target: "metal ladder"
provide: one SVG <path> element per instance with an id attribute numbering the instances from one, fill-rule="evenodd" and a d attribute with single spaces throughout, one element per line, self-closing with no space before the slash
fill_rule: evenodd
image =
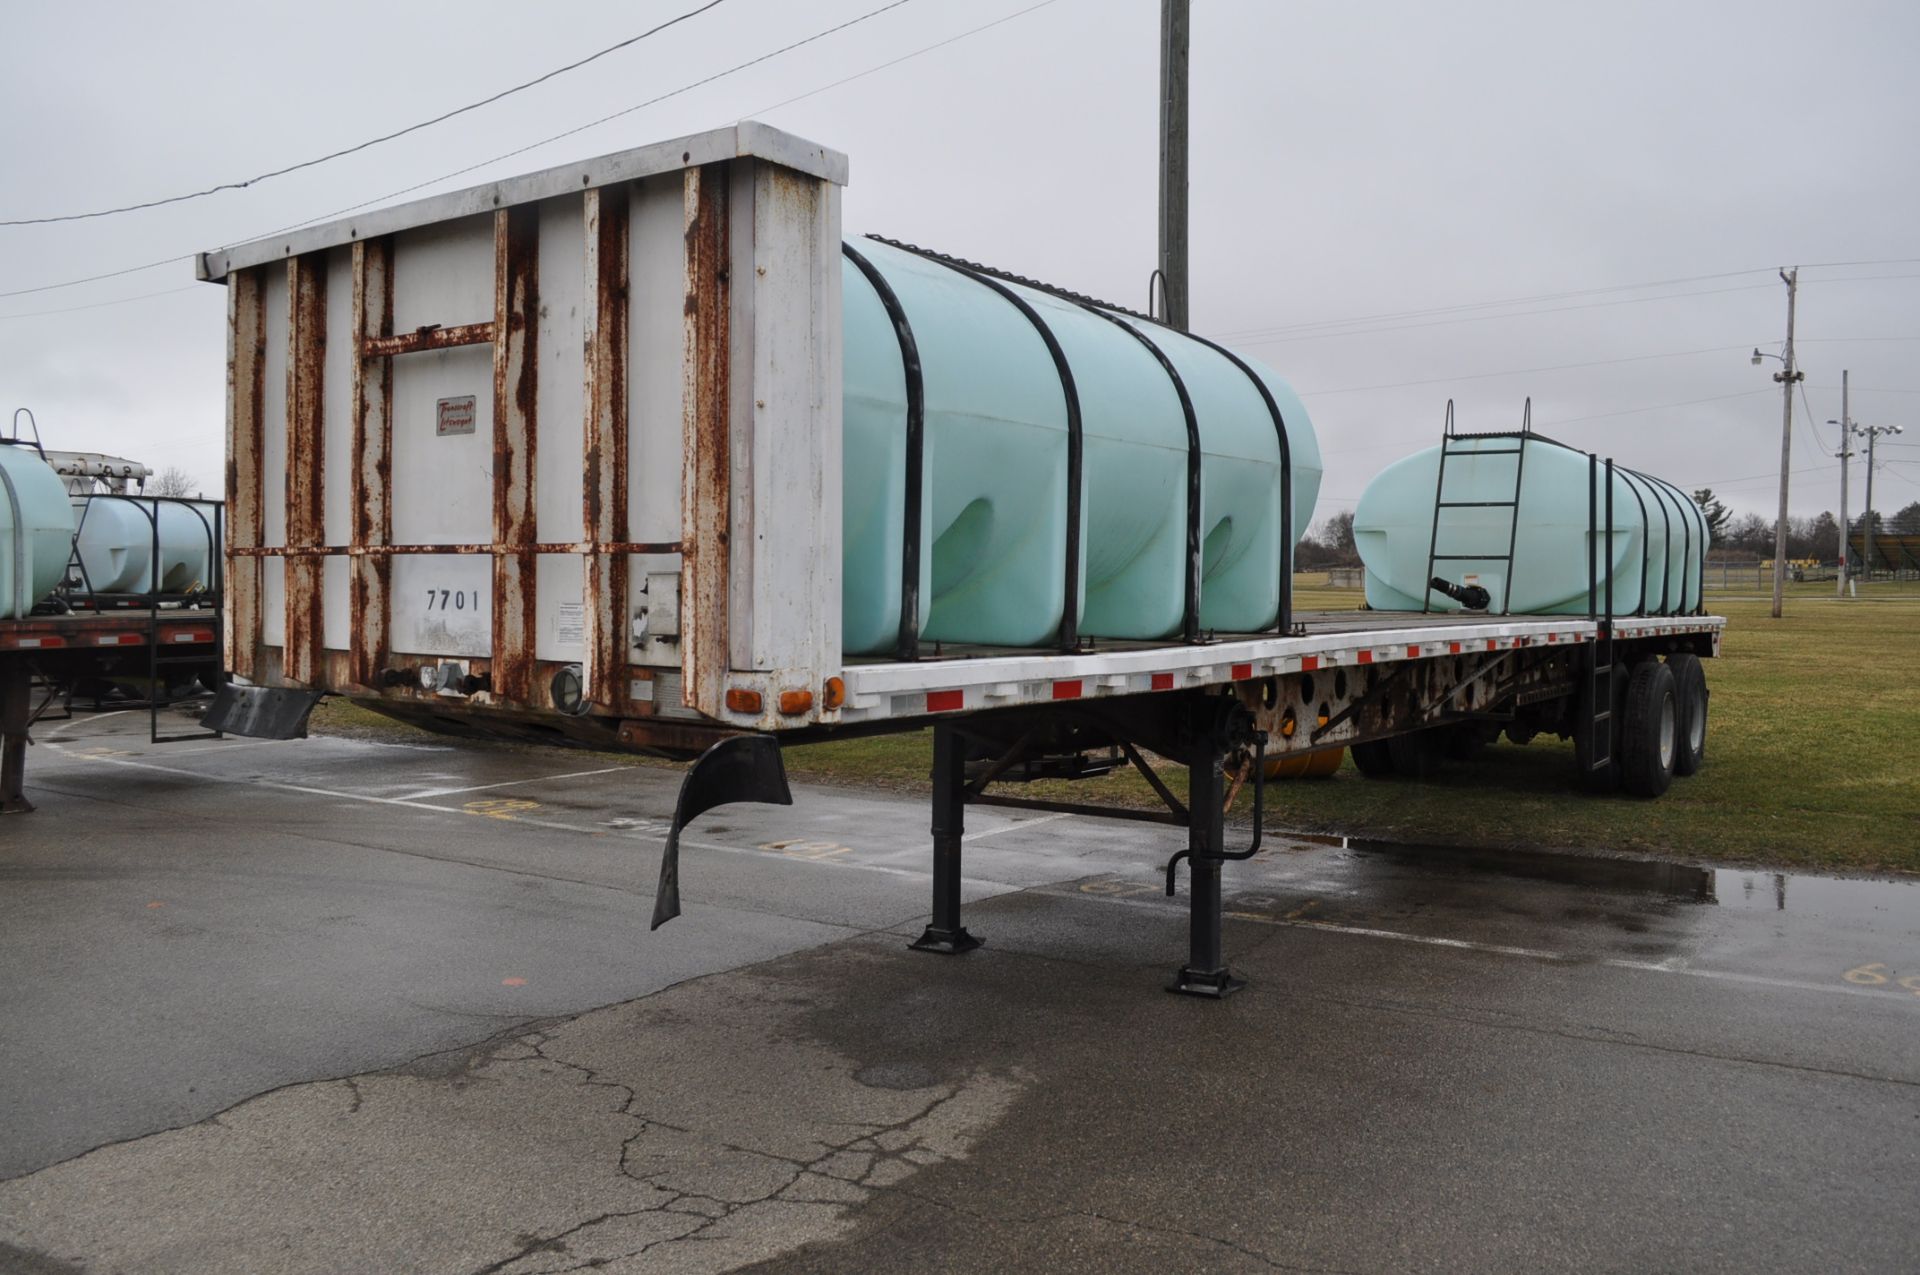
<path id="1" fill-rule="evenodd" d="M 1587 732 L 1589 770 L 1597 775 L 1613 764 L 1615 686 L 1614 681 L 1614 599 L 1613 595 L 1614 461 L 1608 457 L 1604 467 L 1604 524 L 1602 520 L 1599 491 L 1600 463 L 1598 456 L 1589 453 L 1589 533 L 1588 537 L 1589 619 L 1596 627 L 1588 665 L 1588 703 L 1592 709 L 1585 722 L 1576 724 Z M 1603 591 L 1599 578 L 1598 555 L 1604 530 L 1606 575 Z"/>
<path id="2" fill-rule="evenodd" d="M 1437 564 L 1442 561 L 1495 561 L 1505 563 L 1499 614 L 1509 613 L 1512 588 L 1513 564 L 1517 542 L 1518 508 L 1522 487 L 1527 443 L 1531 438 L 1531 399 L 1526 399 L 1520 432 L 1457 433 L 1453 400 L 1448 400 L 1436 479 L 1436 494 L 1425 580 L 1433 580 Z M 1445 498 L 1445 477 L 1449 456 L 1490 456 L 1515 455 L 1514 489 L 1511 500 L 1489 501 L 1450 501 Z M 1445 509 L 1502 508 L 1509 510 L 1509 544 L 1506 553 L 1441 553 L 1438 538 Z M 1455 448 L 1455 442 L 1490 439 L 1514 440 L 1511 447 L 1481 448 Z M 1434 590 L 1429 583 L 1423 594 L 1422 612 L 1430 612 Z"/>

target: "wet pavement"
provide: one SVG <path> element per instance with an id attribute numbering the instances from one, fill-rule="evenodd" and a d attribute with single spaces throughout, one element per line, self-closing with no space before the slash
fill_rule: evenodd
<path id="1" fill-rule="evenodd" d="M 0 1272 L 474 1272 L 794 1270 L 1912 1270 L 1920 1237 L 1920 886 L 1581 857 L 1393 848 L 1274 838 L 1255 861 L 1228 866 L 1228 949 L 1251 988 L 1219 1005 L 1160 990 L 1185 951 L 1184 899 L 1164 898 L 1159 870 L 1178 835 L 1163 827 L 970 809 L 966 922 L 989 946 L 960 959 L 907 952 L 927 909 L 927 809 L 914 799 L 800 786 L 793 808 L 727 807 L 702 819 L 685 841 L 683 918 L 649 934 L 652 881 L 679 774 L 576 754 L 335 739 L 146 745 L 143 714 L 42 725 L 27 777 L 38 812 L 0 825 Z"/>

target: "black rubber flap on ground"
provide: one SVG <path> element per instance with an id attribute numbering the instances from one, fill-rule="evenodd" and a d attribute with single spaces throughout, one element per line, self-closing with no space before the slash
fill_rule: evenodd
<path id="1" fill-rule="evenodd" d="M 711 746 L 695 763 L 683 780 L 668 838 L 662 854 L 660 877 L 651 930 L 681 914 L 678 881 L 679 838 L 684 827 L 698 816 L 721 805 L 747 801 L 784 805 L 793 804 L 778 743 L 772 736 L 748 735 L 727 738 Z"/>
<path id="2" fill-rule="evenodd" d="M 229 683 L 220 690 L 201 720 L 204 726 L 223 733 L 248 737 L 280 740 L 307 737 L 307 720 L 323 693 L 289 688 L 243 686 Z"/>

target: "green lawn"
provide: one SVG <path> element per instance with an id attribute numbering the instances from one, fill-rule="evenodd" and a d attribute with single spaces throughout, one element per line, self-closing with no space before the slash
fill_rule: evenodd
<path id="1" fill-rule="evenodd" d="M 1791 585 L 1784 620 L 1771 620 L 1768 599 L 1749 591 L 1708 592 L 1709 609 L 1730 619 L 1721 657 L 1706 664 L 1712 700 L 1707 765 L 1657 801 L 1587 796 L 1572 791 L 1572 746 L 1543 737 L 1525 748 L 1502 742 L 1426 783 L 1362 779 L 1349 760 L 1330 778 L 1269 786 L 1269 825 L 1288 830 L 1434 843 L 1591 849 L 1773 866 L 1920 873 L 1920 587 L 1880 585 L 1847 603 L 1834 600 L 1830 585 Z M 919 733 L 789 747 L 786 766 L 795 779 L 924 791 L 930 767 L 930 734 Z M 1157 802 L 1139 776 L 1127 772 L 1085 782 L 1031 785 L 1027 795 L 1150 808 Z M 1321 577 L 1301 576 L 1295 592 L 1301 610 L 1357 608 L 1359 590 L 1318 587 Z M 404 730 L 340 703 L 316 713 L 317 731 Z M 1162 774 L 1176 791 L 1184 791 L 1184 772 L 1169 765 Z"/>

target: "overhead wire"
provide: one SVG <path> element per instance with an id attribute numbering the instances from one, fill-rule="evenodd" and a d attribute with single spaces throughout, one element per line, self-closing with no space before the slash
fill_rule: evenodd
<path id="1" fill-rule="evenodd" d="M 320 223 L 414 192 L 536 148 L 711 83 L 854 26 L 911 1 L 895 0 L 825 30 L 608 116 L 437 177 L 347 207 L 246 238 L 261 238 Z M 885 63 L 802 95 L 806 97 L 946 46 L 1058 2 L 1054 0 L 1045 0 L 924 47 Z M 195 260 L 197 254 L 189 253 L 119 270 L 0 293 L 0 299 L 51 291 Z M 140 300 L 155 293 L 98 303 L 103 306 Z M 57 313 L 65 311 L 42 311 L 34 314 Z"/>
<path id="2" fill-rule="evenodd" d="M 1747 343 L 1732 346 L 1713 347 L 1694 350 L 1652 354 L 1568 364 L 1461 375 L 1365 386 L 1346 387 L 1328 390 L 1296 390 L 1302 398 L 1317 397 L 1439 384 L 1572 370 L 1715 353 L 1723 353 L 1750 348 Z"/>
<path id="3" fill-rule="evenodd" d="M 106 308 L 185 292 L 202 290 L 202 285 L 195 283 L 178 287 L 80 305 L 31 312 L 0 314 L 0 322 L 6 321 L 40 317 Z"/>
<path id="4" fill-rule="evenodd" d="M 654 36 L 719 7 L 728 0 L 710 0 L 657 25 L 534 78 L 433 117 L 314 158 L 287 165 L 246 179 L 218 183 L 205 189 L 109 208 L 70 214 L 0 220 L 0 226 L 25 226 L 95 219 L 190 201 L 226 191 L 249 188 L 265 181 L 352 155 L 482 108 L 561 76 Z M 895 0 L 897 6 L 912 0 Z"/>
<path id="5" fill-rule="evenodd" d="M 599 126 L 707 85 L 821 40 L 907 4 L 913 0 L 891 0 L 885 4 L 801 39 L 602 117 L 412 185 L 342 208 L 266 232 L 253 238 L 264 238 L 321 223 L 427 188 Z M 248 240 L 236 240 L 221 247 L 226 248 Z"/>
<path id="6" fill-rule="evenodd" d="M 1001 17 L 830 83 L 747 113 L 739 118 L 744 119 L 766 114 L 874 74 L 1016 19 L 1058 2 L 1058 0 L 1039 0 L 1039 2 Z"/>

